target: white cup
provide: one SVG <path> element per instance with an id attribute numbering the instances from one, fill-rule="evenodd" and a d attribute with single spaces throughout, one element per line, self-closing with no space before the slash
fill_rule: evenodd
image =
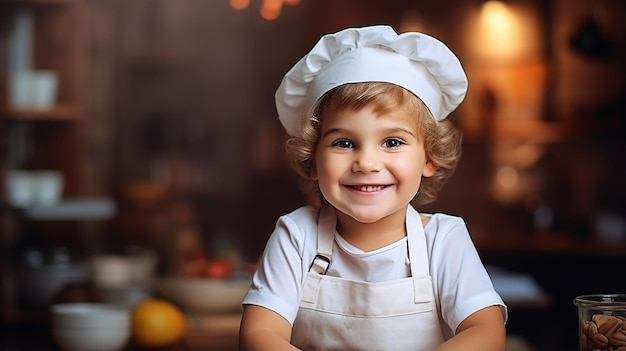
<path id="1" fill-rule="evenodd" d="M 53 107 L 57 99 L 58 83 L 58 76 L 56 72 L 51 70 L 37 70 L 32 72 L 31 81 L 31 89 L 30 104 L 33 108 L 44 109 Z"/>
<path id="2" fill-rule="evenodd" d="M 30 95 L 30 71 L 23 70 L 25 71 L 19 71 L 12 74 L 10 79 L 9 94 L 9 101 L 13 107 L 28 107 L 29 103 Z"/>
<path id="3" fill-rule="evenodd" d="M 53 170 L 42 170 L 35 173 L 36 179 L 35 197 L 34 202 L 38 205 L 48 206 L 58 203 L 62 197 L 62 194 L 64 182 L 63 174 L 59 171 Z"/>
<path id="4" fill-rule="evenodd" d="M 5 174 L 5 191 L 8 204 L 16 208 L 25 208 L 33 204 L 35 195 L 36 179 L 33 172 L 22 170 L 8 170 Z"/>
<path id="5" fill-rule="evenodd" d="M 9 96 L 12 107 L 25 108 L 45 109 L 54 106 L 57 99 L 58 89 L 58 74 L 52 70 L 22 70 L 12 74 L 11 79 L 10 94 Z"/>
<path id="6" fill-rule="evenodd" d="M 62 197 L 64 182 L 63 174 L 59 171 L 55 170 L 40 170 L 36 171 L 22 170 L 8 170 L 5 174 L 5 191 L 9 205 L 16 208 L 25 208 L 33 206 L 49 206 L 58 203 Z"/>

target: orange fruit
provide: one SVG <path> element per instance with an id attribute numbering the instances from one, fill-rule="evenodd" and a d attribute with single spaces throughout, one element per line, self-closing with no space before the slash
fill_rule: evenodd
<path id="1" fill-rule="evenodd" d="M 149 298 L 141 301 L 132 308 L 131 315 L 131 321 L 133 342 L 138 346 L 146 348 L 160 347 L 172 345 L 181 340 L 186 329 L 186 320 L 184 315 L 178 307 L 168 301 L 155 298 Z"/>

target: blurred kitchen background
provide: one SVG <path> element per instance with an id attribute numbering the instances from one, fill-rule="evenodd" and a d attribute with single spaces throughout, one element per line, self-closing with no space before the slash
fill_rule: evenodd
<path id="1" fill-rule="evenodd" d="M 7 185 L 0 190 L 1 310 L 2 328 L 13 333 L 46 324 L 41 312 L 55 301 L 79 299 L 94 291 L 79 285 L 94 278 L 84 267 L 97 256 L 152 260 L 154 276 L 180 275 L 181 250 L 192 246 L 210 259 L 225 258 L 241 273 L 251 272 L 278 216 L 310 201 L 300 194 L 296 179 L 284 157 L 284 134 L 276 116 L 273 95 L 284 73 L 324 34 L 355 25 L 389 24 L 398 31 L 419 30 L 441 39 L 460 57 L 471 83 L 465 102 L 451 117 L 464 133 L 464 155 L 455 174 L 436 203 L 420 210 L 449 212 L 465 218 L 478 249 L 510 307 L 509 331 L 511 339 L 527 345 L 529 350 L 575 350 L 577 346 L 577 312 L 571 300 L 582 293 L 626 293 L 626 23 L 626 3 L 620 0 L 428 0 L 0 0 L 0 176 Z M 21 350 L 23 340 L 0 342 L 3 350 Z M 44 273 L 62 262 L 62 273 Z M 62 277 L 49 283 L 45 277 Z"/>

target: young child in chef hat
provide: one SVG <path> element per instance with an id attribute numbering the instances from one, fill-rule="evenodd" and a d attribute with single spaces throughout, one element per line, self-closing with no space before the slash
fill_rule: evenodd
<path id="1" fill-rule="evenodd" d="M 410 203 L 423 204 L 434 201 L 440 188 L 453 171 L 460 156 L 461 135 L 446 117 L 463 101 L 467 88 L 466 76 L 457 58 L 443 43 L 425 34 L 412 32 L 398 35 L 389 25 L 346 29 L 323 37 L 285 76 L 276 93 L 276 103 L 280 120 L 290 136 L 287 145 L 296 170 L 309 184 L 309 190 L 320 197 L 322 208 L 306 206 L 280 217 L 266 247 L 251 287 L 243 301 L 244 309 L 240 332 L 241 350 L 421 350 L 504 351 L 506 306 L 495 290 L 471 240 L 467 227 L 461 218 L 441 213 L 419 213 Z"/>

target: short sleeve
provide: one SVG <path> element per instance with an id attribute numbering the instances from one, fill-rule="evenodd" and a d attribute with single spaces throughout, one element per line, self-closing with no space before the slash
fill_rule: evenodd
<path id="1" fill-rule="evenodd" d="M 315 241 L 317 218 L 317 210 L 310 207 L 303 207 L 278 219 L 276 226 L 268 241 L 260 261 L 259 266 L 253 277 L 252 285 L 243 300 L 242 305 L 256 305 L 264 307 L 277 313 L 293 324 L 298 312 L 300 297 L 300 292 L 308 265 L 306 263 L 312 257 L 310 246 L 315 251 Z"/>
<path id="2" fill-rule="evenodd" d="M 467 228 L 463 220 L 457 217 L 442 215 L 437 215 L 432 218 L 436 219 L 435 223 L 429 223 L 436 232 L 431 241 L 431 274 L 433 278 L 433 282 L 438 294 L 442 318 L 449 328 L 452 334 L 465 318 L 481 309 L 495 305 L 500 306 L 506 321 L 507 315 L 507 309 L 502 299 L 496 291 L 473 243 Z"/>

